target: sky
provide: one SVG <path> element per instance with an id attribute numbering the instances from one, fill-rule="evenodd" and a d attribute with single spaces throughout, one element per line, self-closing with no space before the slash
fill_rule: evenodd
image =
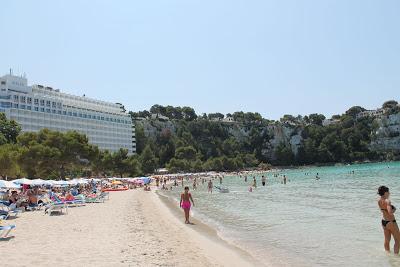
<path id="1" fill-rule="evenodd" d="M 369 109 L 380 107 L 384 101 L 391 99 L 400 100 L 400 0 L 273 0 L 167 0 L 125 1 L 119 0 L 97 1 L 52 0 L 20 1 L 2 1 L 0 20 L 0 74 L 6 74 L 11 67 L 15 74 L 26 73 L 29 84 L 43 84 L 69 93 L 91 97 L 107 101 L 123 103 L 128 110 L 136 111 L 148 109 L 155 104 L 193 107 L 198 114 L 215 112 L 232 113 L 236 111 L 257 112 L 269 119 L 278 119 L 285 114 L 300 115 L 319 113 L 329 116 L 342 113 L 352 106 L 359 105 Z"/>

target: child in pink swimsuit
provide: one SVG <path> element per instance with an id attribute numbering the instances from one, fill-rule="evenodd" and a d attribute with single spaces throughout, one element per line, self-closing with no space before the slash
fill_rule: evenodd
<path id="1" fill-rule="evenodd" d="M 180 205 L 181 208 L 183 208 L 185 215 L 185 223 L 190 225 L 189 216 L 191 206 L 191 202 L 192 202 L 194 207 L 194 202 L 190 192 L 189 194 L 189 188 L 187 185 L 184 189 L 184 193 L 181 194 Z"/>

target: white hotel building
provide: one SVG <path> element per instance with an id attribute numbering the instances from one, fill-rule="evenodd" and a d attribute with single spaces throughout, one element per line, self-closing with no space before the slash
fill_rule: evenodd
<path id="1" fill-rule="evenodd" d="M 126 113 L 122 105 L 97 100 L 85 97 L 71 95 L 61 92 L 57 89 L 40 85 L 36 85 L 28 86 L 26 78 L 12 75 L 10 70 L 10 74 L 0 77 L 0 112 L 4 112 L 8 119 L 14 120 L 20 124 L 23 132 L 36 132 L 44 128 L 52 130 L 64 132 L 72 130 L 85 134 L 88 138 L 90 143 L 96 145 L 101 149 L 113 152 L 123 148 L 128 150 L 129 154 L 136 153 L 135 130 L 130 115 Z"/>

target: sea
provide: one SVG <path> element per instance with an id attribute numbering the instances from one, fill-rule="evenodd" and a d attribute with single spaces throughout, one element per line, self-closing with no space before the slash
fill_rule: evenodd
<path id="1" fill-rule="evenodd" d="M 390 187 L 392 205 L 400 206 L 400 162 L 378 163 L 322 167 L 307 167 L 296 169 L 286 169 L 264 173 L 267 177 L 267 186 L 261 186 L 261 174 L 256 174 L 257 188 L 249 193 L 249 187 L 254 179 L 252 174 L 246 183 L 241 176 L 225 176 L 222 182 L 222 186 L 229 188 L 230 193 L 220 193 L 216 190 L 211 194 L 207 192 L 207 184 L 202 185 L 200 179 L 198 189 L 192 190 L 192 181 L 185 181 L 185 185 L 189 185 L 196 205 L 192 210 L 192 215 L 215 229 L 221 238 L 249 253 L 254 258 L 268 266 L 400 266 L 400 257 L 385 252 L 383 246 L 383 231 L 381 225 L 382 214 L 377 205 L 377 189 L 381 184 Z M 179 185 L 171 191 L 161 192 L 177 203 L 182 189 Z M 283 174 L 288 178 L 287 184 L 283 184 Z M 219 185 L 219 179 L 214 179 L 214 185 Z M 315 179 L 318 173 L 319 180 Z"/>

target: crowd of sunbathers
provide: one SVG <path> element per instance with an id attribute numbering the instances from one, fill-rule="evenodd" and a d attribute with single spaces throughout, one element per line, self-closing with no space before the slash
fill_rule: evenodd
<path id="1" fill-rule="evenodd" d="M 58 205 L 82 204 L 88 202 L 99 202 L 100 197 L 104 198 L 105 193 L 101 193 L 100 183 L 92 182 L 93 183 L 82 184 L 75 186 L 61 187 L 39 186 L 35 186 L 23 185 L 19 190 L 8 190 L 0 193 L 0 239 L 9 238 L 8 234 L 16 225 L 6 225 L 2 222 L 11 216 L 16 216 L 23 211 L 27 211 L 40 210 L 43 206 L 46 214 L 54 205 Z"/>

